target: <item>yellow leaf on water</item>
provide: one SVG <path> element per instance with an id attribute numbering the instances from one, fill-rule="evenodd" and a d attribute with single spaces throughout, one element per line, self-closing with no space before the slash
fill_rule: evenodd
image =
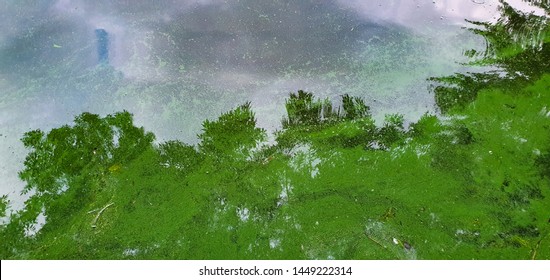
<path id="1" fill-rule="evenodd" d="M 122 166 L 119 164 L 115 164 L 111 166 L 107 169 L 112 173 L 117 172 L 121 169 Z"/>
<path id="2" fill-rule="evenodd" d="M 515 235 L 511 237 L 511 241 L 515 244 L 521 246 L 530 248 L 528 247 L 530 247 L 528 242 L 520 237 L 516 235 Z"/>
<path id="3" fill-rule="evenodd" d="M 53 47 L 56 48 L 62 48 L 62 46 L 55 44 L 53 44 Z"/>

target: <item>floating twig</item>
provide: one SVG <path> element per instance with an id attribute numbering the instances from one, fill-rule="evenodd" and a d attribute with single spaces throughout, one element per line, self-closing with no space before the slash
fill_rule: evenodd
<path id="1" fill-rule="evenodd" d="M 385 249 L 387 249 L 387 247 L 383 245 L 378 241 L 371 237 L 369 234 L 365 233 L 365 234 L 367 237 L 369 239 L 380 246 Z"/>
<path id="2" fill-rule="evenodd" d="M 115 203 L 110 203 L 108 204 L 101 209 L 97 214 L 93 221 L 91 226 L 92 228 L 96 228 L 96 224 L 100 216 L 103 212 L 104 211 L 109 207 Z"/>
<path id="3" fill-rule="evenodd" d="M 540 238 L 535 247 L 532 254 L 531 259 L 534 260 L 536 259 L 537 251 L 540 246 L 540 245 L 543 240 L 547 235 L 547 234 L 545 235 L 544 236 Z"/>

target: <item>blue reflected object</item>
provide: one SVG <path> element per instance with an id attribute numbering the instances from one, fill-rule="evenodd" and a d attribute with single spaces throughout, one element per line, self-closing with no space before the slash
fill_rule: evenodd
<path id="1" fill-rule="evenodd" d="M 108 63 L 109 61 L 109 36 L 108 32 L 104 29 L 97 29 L 95 30 L 97 41 L 98 63 Z"/>

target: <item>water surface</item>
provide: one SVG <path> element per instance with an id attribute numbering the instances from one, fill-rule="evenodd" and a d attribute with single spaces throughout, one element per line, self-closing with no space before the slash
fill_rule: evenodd
<path id="1" fill-rule="evenodd" d="M 135 115 L 136 122 L 155 134 L 158 141 L 178 139 L 191 143 L 195 142 L 203 120 L 212 119 L 246 101 L 251 101 L 260 125 L 270 131 L 278 130 L 288 93 L 303 89 L 334 101 L 344 94 L 363 97 L 378 117 L 388 113 L 399 113 L 413 121 L 427 111 L 435 112 L 433 96 L 427 89 L 429 77 L 445 75 L 468 70 L 456 62 L 464 62 L 463 51 L 483 45 L 481 40 L 462 28 L 468 24 L 463 19 L 492 20 L 496 16 L 497 1 L 377 1 L 336 0 L 332 1 L 271 1 L 267 3 L 249 0 L 127 1 L 98 1 L 44 0 L 40 1 L 9 1 L 1 7 L 0 62 L 0 194 L 9 193 L 12 200 L 20 203 L 19 193 L 23 186 L 16 173 L 22 169 L 26 152 L 19 140 L 24 132 L 35 129 L 48 130 L 71 122 L 74 116 L 87 111 L 104 115 L 126 109 Z"/>

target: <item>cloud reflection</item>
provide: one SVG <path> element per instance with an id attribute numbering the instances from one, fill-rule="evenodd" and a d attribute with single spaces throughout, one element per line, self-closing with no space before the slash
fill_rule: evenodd
<path id="1" fill-rule="evenodd" d="M 460 25 L 464 25 L 464 19 L 480 21 L 486 21 L 490 20 L 498 14 L 497 8 L 498 0 L 438 0 L 376 0 L 372 1 L 352 0 L 336 0 L 342 7 L 356 11 L 365 18 L 389 22 L 401 25 L 406 26 L 420 32 L 427 28 L 432 28 L 442 24 Z"/>

